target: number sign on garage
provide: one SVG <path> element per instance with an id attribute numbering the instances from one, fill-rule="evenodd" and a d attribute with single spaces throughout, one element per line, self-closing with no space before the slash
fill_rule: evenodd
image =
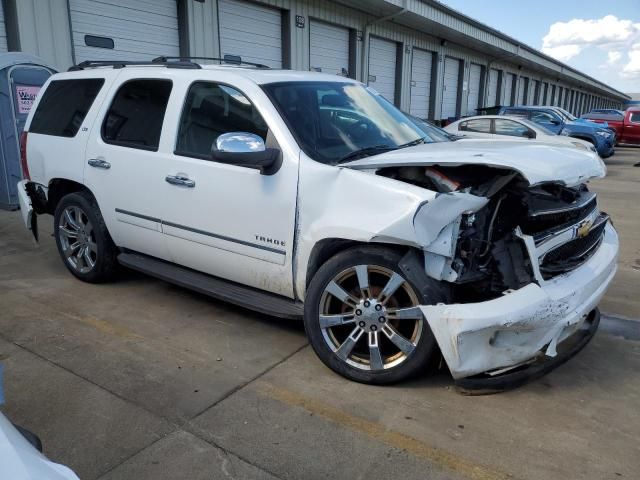
<path id="1" fill-rule="evenodd" d="M 369 56 L 369 73 L 368 84 L 371 86 L 389 101 L 396 103 L 397 43 L 372 36 L 370 37 Z"/>
<path id="2" fill-rule="evenodd" d="M 482 66 L 471 62 L 469 73 L 469 78 L 467 104 L 467 115 L 476 115 L 476 110 L 479 106 L 481 89 Z"/>
<path id="3" fill-rule="evenodd" d="M 315 20 L 312 19 L 309 23 L 310 47 L 310 70 L 314 71 L 345 76 L 349 76 L 350 59 L 349 54 L 350 49 L 349 40 L 350 36 L 348 28 L 338 26 Z"/>
<path id="4" fill-rule="evenodd" d="M 431 92 L 432 75 L 433 53 L 425 50 L 414 48 L 412 53 L 411 78 L 410 113 L 416 117 L 425 119 L 429 117 L 429 113 Z"/>
<path id="5" fill-rule="evenodd" d="M 445 57 L 444 68 L 441 118 L 445 119 L 457 116 L 458 106 L 459 91 L 461 60 L 451 57 Z"/>
<path id="6" fill-rule="evenodd" d="M 218 15 L 221 55 L 240 56 L 242 60 L 264 64 L 273 68 L 282 68 L 282 15 L 280 10 L 240 0 L 218 0 Z"/>
<path id="7" fill-rule="evenodd" d="M 133 59 L 148 60 L 160 55 L 179 56 L 179 42 L 177 4 L 175 0 L 139 0 L 132 2 L 121 0 L 69 0 L 70 15 L 75 61 L 80 62 L 86 60 L 129 60 Z"/>

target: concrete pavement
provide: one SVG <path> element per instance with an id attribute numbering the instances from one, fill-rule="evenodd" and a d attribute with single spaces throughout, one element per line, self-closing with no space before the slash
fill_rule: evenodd
<path id="1" fill-rule="evenodd" d="M 41 436 L 48 456 L 73 468 L 84 479 L 270 479 L 363 478 L 496 479 L 635 478 L 640 468 L 640 378 L 640 338 L 632 323 L 604 319 L 602 330 L 581 354 L 543 379 L 512 392 L 487 397 L 464 397 L 454 392 L 450 378 L 442 373 L 389 387 L 371 387 L 347 381 L 325 368 L 308 347 L 301 324 L 272 319 L 127 271 L 115 284 L 91 285 L 78 282 L 66 271 L 56 253 L 49 217 L 42 218 L 42 244 L 36 248 L 20 224 L 18 213 L 0 213 L 0 360 L 5 365 L 6 415 Z M 611 214 L 623 240 L 619 274 L 603 305 L 607 313 L 640 319 L 638 271 L 633 268 L 640 255 L 637 220 L 640 197 L 637 188 L 640 168 L 630 166 L 640 159 L 640 150 L 624 149 L 612 159 L 608 178 L 594 183 L 604 209 Z"/>

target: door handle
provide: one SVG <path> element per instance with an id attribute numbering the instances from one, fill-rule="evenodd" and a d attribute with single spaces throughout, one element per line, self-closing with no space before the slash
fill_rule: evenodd
<path id="1" fill-rule="evenodd" d="M 195 181 L 188 178 L 188 177 L 181 175 L 168 175 L 165 177 L 165 181 L 173 185 L 184 186 L 190 188 L 195 188 Z"/>
<path id="2" fill-rule="evenodd" d="M 106 169 L 110 169 L 111 165 L 110 163 L 102 159 L 89 159 L 88 162 L 89 165 L 97 168 Z"/>

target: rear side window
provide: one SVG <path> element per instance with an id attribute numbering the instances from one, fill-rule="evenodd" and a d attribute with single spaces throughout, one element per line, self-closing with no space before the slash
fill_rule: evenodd
<path id="1" fill-rule="evenodd" d="M 632 112 L 630 115 L 630 122 L 636 123 L 640 123 L 640 112 Z"/>
<path id="2" fill-rule="evenodd" d="M 62 80 L 52 81 L 46 89 L 32 120 L 29 131 L 33 133 L 65 137 L 75 137 L 97 95 L 104 83 L 104 79 L 94 79 Z"/>
<path id="3" fill-rule="evenodd" d="M 102 138 L 106 143 L 140 149 L 156 151 L 157 152 L 165 113 L 172 87 L 172 82 L 168 80 L 154 79 L 130 80 L 122 85 L 116 94 L 103 122 L 102 129 Z"/>

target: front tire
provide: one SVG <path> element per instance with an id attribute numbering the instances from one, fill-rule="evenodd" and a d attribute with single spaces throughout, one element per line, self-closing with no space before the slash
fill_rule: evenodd
<path id="1" fill-rule="evenodd" d="M 402 255 L 396 251 L 379 247 L 363 246 L 349 249 L 334 256 L 321 267 L 310 282 L 305 301 L 304 323 L 307 334 L 314 351 L 329 368 L 351 380 L 371 384 L 389 384 L 414 376 L 427 366 L 431 357 L 438 351 L 434 337 L 418 306 L 422 304 L 433 304 L 444 299 L 437 298 L 439 289 L 436 284 L 430 293 L 420 294 L 421 289 L 406 278 L 399 266 Z"/>
<path id="2" fill-rule="evenodd" d="M 54 214 L 54 234 L 58 250 L 62 260 L 69 271 L 80 280 L 91 283 L 98 283 L 107 281 L 113 278 L 117 269 L 117 249 L 108 232 L 99 208 L 93 196 L 87 192 L 82 191 L 66 195 L 59 201 Z"/>

